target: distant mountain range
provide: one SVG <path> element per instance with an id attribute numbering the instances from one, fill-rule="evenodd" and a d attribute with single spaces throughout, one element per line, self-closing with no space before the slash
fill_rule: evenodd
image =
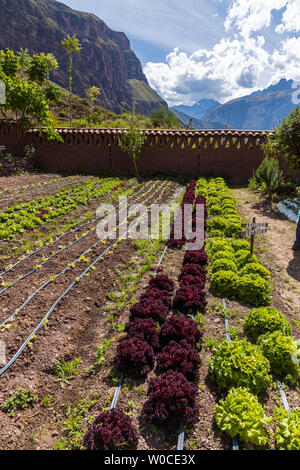
<path id="1" fill-rule="evenodd" d="M 178 117 L 183 125 L 192 129 L 224 129 L 229 128 L 229 126 L 219 121 L 208 121 L 205 119 L 197 119 L 178 110 L 174 108 L 170 108 Z"/>
<path id="2" fill-rule="evenodd" d="M 294 92 L 292 85 L 293 81 L 282 79 L 277 84 L 243 97 L 228 102 L 222 105 L 213 100 L 201 100 L 192 106 L 177 106 L 172 108 L 185 125 L 189 123 L 196 129 L 226 128 L 262 130 L 272 130 L 275 124 L 276 126 L 282 118 L 288 116 L 296 106 L 292 101 L 292 95 Z M 205 114 L 201 114 L 201 109 L 205 113 L 205 109 L 209 110 Z M 178 114 L 184 112 L 184 117 Z M 201 116 L 200 120 L 194 119 Z M 193 118 L 192 122 L 189 121 Z"/>
<path id="3" fill-rule="evenodd" d="M 55 0 L 0 0 L 0 50 L 10 48 L 16 51 L 27 48 L 31 52 L 52 52 L 59 62 L 59 68 L 51 75 L 51 79 L 59 85 L 66 88 L 68 83 L 68 57 L 60 42 L 68 35 L 76 34 L 82 46 L 82 53 L 74 55 L 73 76 L 73 92 L 81 97 L 85 97 L 88 88 L 95 85 L 101 89 L 101 94 L 96 103 L 117 113 L 123 112 L 125 108 L 130 108 L 135 100 L 137 113 L 150 114 L 153 109 L 162 105 L 167 107 L 166 102 L 150 87 L 142 69 L 142 65 L 131 48 L 129 40 L 124 33 L 114 31 L 95 15 L 74 10 Z"/>

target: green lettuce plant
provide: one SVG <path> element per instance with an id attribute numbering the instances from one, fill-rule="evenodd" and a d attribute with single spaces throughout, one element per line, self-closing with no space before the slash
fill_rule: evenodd
<path id="1" fill-rule="evenodd" d="M 300 408 L 295 408 L 291 415 L 287 410 L 276 408 L 274 411 L 274 419 L 277 424 L 275 435 L 276 447 L 280 450 L 300 450 Z"/>
<path id="2" fill-rule="evenodd" d="M 255 340 L 257 340 L 259 336 L 263 335 L 269 332 L 279 331 L 286 335 L 291 335 L 291 326 L 283 314 L 279 311 L 271 307 L 263 307 L 261 308 L 257 308 L 252 310 L 245 319 L 244 326 L 244 330 L 246 334 L 250 336 Z"/>
<path id="3" fill-rule="evenodd" d="M 224 339 L 213 351 L 213 357 L 210 366 L 213 380 L 215 381 L 219 388 L 228 390 L 234 387 L 246 387 L 251 392 L 257 394 L 266 389 L 271 382 L 272 378 L 270 375 L 270 364 L 268 360 L 263 354 L 260 348 L 245 340 L 235 340 L 229 343 Z"/>
<path id="4" fill-rule="evenodd" d="M 263 407 L 259 402 L 256 396 L 251 393 L 245 388 L 232 388 L 224 401 L 223 399 L 215 406 L 214 417 L 218 427 L 232 438 L 239 436 L 242 441 L 256 445 L 263 446 L 267 444 L 269 439 L 267 425 L 273 420 L 265 415 Z"/>
<path id="5" fill-rule="evenodd" d="M 275 332 L 267 333 L 259 337 L 257 344 L 261 349 L 264 355 L 270 362 L 272 372 L 280 377 L 286 383 L 291 384 L 295 384 L 299 381 L 300 375 L 300 367 L 298 358 L 300 354 L 300 344 L 296 341 L 294 337 L 285 335 L 280 331 L 273 331 Z"/>

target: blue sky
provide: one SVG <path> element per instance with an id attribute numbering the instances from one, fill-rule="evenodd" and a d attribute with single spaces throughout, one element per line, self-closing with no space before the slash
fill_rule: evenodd
<path id="1" fill-rule="evenodd" d="M 141 61 L 146 75 L 151 86 L 172 105 L 179 104 L 192 104 L 202 98 L 212 98 L 222 102 L 244 95 L 278 82 L 282 78 L 300 80 L 300 0 L 215 0 L 153 0 L 147 3 L 140 0 L 66 0 L 62 2 L 73 8 L 93 13 L 105 21 L 108 26 L 115 30 L 125 32 L 131 42 L 131 46 Z"/>

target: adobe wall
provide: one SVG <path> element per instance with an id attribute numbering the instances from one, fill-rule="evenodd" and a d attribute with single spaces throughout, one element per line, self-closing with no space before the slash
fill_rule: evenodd
<path id="1" fill-rule="evenodd" d="M 143 155 L 138 165 L 140 172 L 145 174 L 159 172 L 170 174 L 197 176 L 212 171 L 216 174 L 226 174 L 236 179 L 242 179 L 249 178 L 262 161 L 263 155 L 262 145 L 266 142 L 268 133 L 264 131 L 218 130 L 209 131 L 172 130 L 146 130 L 147 138 L 143 151 Z M 33 144 L 37 150 L 39 164 L 44 168 L 57 171 L 74 172 L 81 170 L 92 172 L 105 172 L 124 175 L 134 173 L 133 165 L 126 153 L 122 152 L 118 145 L 118 135 L 124 131 L 120 129 L 86 129 L 58 128 L 64 143 L 50 143 L 35 129 L 28 130 L 24 135 L 23 145 Z M 18 153 L 15 124 L 0 123 L 0 145 L 5 145 L 8 152 L 15 154 Z"/>

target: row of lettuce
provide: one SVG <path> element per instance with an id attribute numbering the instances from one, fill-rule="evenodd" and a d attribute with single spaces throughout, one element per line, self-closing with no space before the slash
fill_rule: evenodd
<path id="1" fill-rule="evenodd" d="M 8 240 L 25 231 L 30 230 L 37 226 L 42 225 L 49 221 L 53 220 L 66 215 L 81 205 L 86 205 L 93 199 L 99 198 L 114 191 L 116 191 L 127 183 L 117 178 L 109 178 L 102 180 L 97 177 L 82 184 L 63 190 L 52 196 L 40 197 L 32 201 L 21 204 L 17 204 L 7 208 L 0 214 L 0 240 Z"/>
<path id="2" fill-rule="evenodd" d="M 171 423 L 179 429 L 180 424 L 193 423 L 197 421 L 199 412 L 197 401 L 200 360 L 199 351 L 201 347 L 202 332 L 190 313 L 205 309 L 206 303 L 205 285 L 207 273 L 205 269 L 209 258 L 203 248 L 193 252 L 186 252 L 179 280 L 179 287 L 173 299 L 175 284 L 167 275 L 158 274 L 150 280 L 138 303 L 131 307 L 129 322 L 126 327 L 127 338 L 119 344 L 114 362 L 116 369 L 132 377 L 141 377 L 146 379 L 150 371 L 154 370 L 157 378 L 150 380 L 146 401 L 143 407 L 143 414 L 152 425 L 161 426 Z M 125 442 L 126 446 L 135 447 L 137 443 L 137 433 L 128 417 L 120 409 L 114 409 L 100 415 L 90 427 L 85 439 L 86 448 L 109 450 L 123 447 L 120 443 Z M 187 204 L 195 205 L 195 193 L 196 180 L 193 180 L 187 189 L 182 201 L 182 208 Z M 194 240 L 186 240 L 184 234 L 181 240 L 174 240 L 174 225 L 169 242 L 170 247 L 181 248 L 185 242 L 191 242 Z M 196 204 L 192 217 L 193 229 L 196 224 Z M 205 203 L 205 199 L 200 195 L 196 203 Z"/>
<path id="3" fill-rule="evenodd" d="M 277 407 L 274 411 L 273 418 L 267 416 L 261 403 L 264 393 L 277 377 L 287 385 L 294 386 L 299 382 L 300 375 L 299 356 L 299 343 L 291 334 L 291 326 L 283 314 L 270 306 L 271 298 L 271 274 L 250 251 L 250 244 L 246 241 L 237 238 L 241 230 L 241 219 L 236 208 L 236 204 L 222 178 L 217 178 L 209 181 L 202 179 L 198 182 L 198 191 L 207 197 L 209 219 L 208 226 L 208 243 L 210 288 L 213 294 L 221 298 L 236 299 L 250 306 L 254 307 L 247 316 L 244 323 L 244 332 L 248 340 L 223 341 L 213 349 L 210 367 L 211 377 L 221 391 L 227 393 L 226 397 L 218 403 L 215 409 L 215 420 L 219 428 L 233 438 L 238 436 L 242 441 L 260 446 L 267 446 L 273 434 L 278 449 L 289 450 L 300 450 L 300 408 L 295 409 L 290 415 L 289 411 Z M 276 428 L 272 435 L 272 429 Z"/>
<path id="4" fill-rule="evenodd" d="M 222 341 L 213 350 L 210 365 L 210 377 L 224 397 L 215 407 L 215 421 L 220 429 L 232 437 L 238 436 L 242 441 L 260 446 L 266 446 L 270 441 L 270 429 L 275 429 L 274 435 L 277 449 L 300 450 L 300 409 L 295 409 L 292 414 L 280 408 L 275 408 L 273 418 L 266 416 L 261 400 L 276 375 L 287 384 L 293 386 L 299 381 L 300 369 L 297 357 L 299 346 L 291 334 L 291 326 L 282 313 L 270 307 L 271 295 L 271 274 L 250 251 L 249 242 L 239 239 L 241 228 L 241 220 L 234 201 L 222 178 L 218 178 L 208 181 L 203 178 L 191 182 L 181 204 L 195 204 L 192 221 L 194 231 L 197 223 L 196 204 L 204 205 L 204 222 L 207 238 L 203 248 L 196 250 L 186 251 L 179 279 L 179 287 L 174 296 L 174 283 L 167 275 L 159 274 L 150 280 L 145 292 L 131 310 L 130 320 L 126 327 L 127 338 L 119 344 L 114 362 L 116 369 L 133 377 L 146 378 L 153 369 L 157 377 L 149 382 L 147 399 L 143 407 L 143 413 L 151 424 L 159 426 L 172 425 L 173 429 L 178 429 L 180 424 L 193 425 L 199 417 L 198 387 L 202 331 L 193 317 L 198 313 L 204 313 L 207 304 L 206 281 L 210 279 L 210 289 L 216 297 L 236 299 L 254 307 L 245 319 L 244 330 L 249 340 Z M 136 446 L 138 441 L 137 433 L 128 417 L 119 408 L 100 414 L 90 427 L 85 437 L 86 448 L 109 450 Z M 176 249 L 196 240 L 175 239 L 173 225 L 169 246 Z"/>

